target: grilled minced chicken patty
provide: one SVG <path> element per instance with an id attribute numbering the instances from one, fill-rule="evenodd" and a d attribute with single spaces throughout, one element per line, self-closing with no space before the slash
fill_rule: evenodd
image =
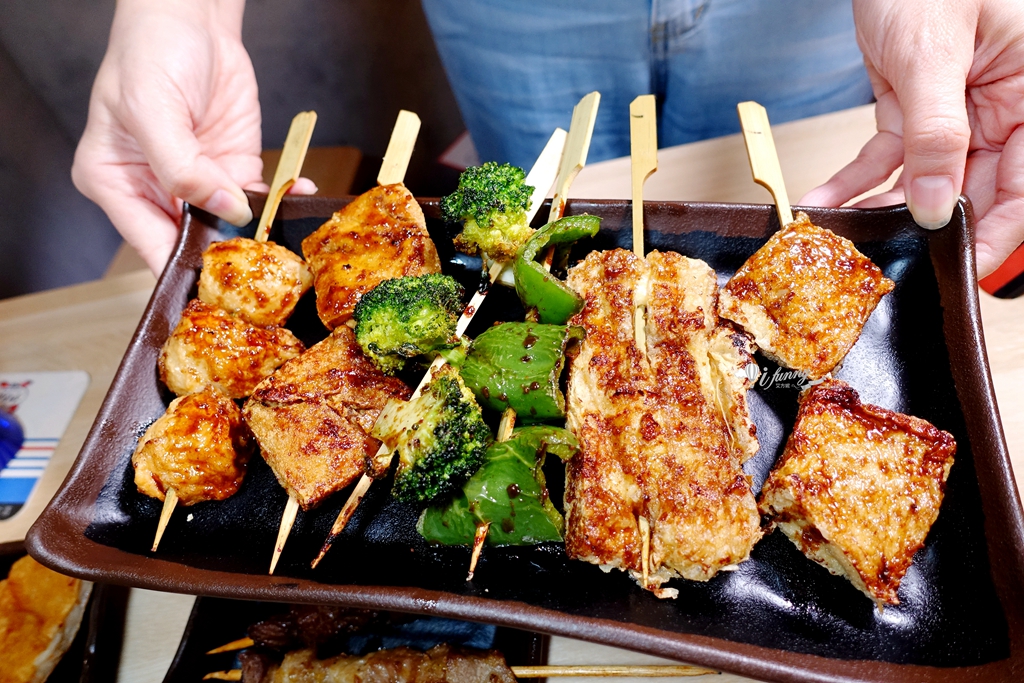
<path id="1" fill-rule="evenodd" d="M 644 259 L 621 249 L 592 253 L 570 271 L 567 283 L 585 298 L 584 308 L 570 323 L 583 326 L 588 334 L 570 368 L 567 421 L 582 446 L 566 468 L 566 548 L 570 556 L 602 566 L 625 570 L 642 583 L 644 527 L 649 527 L 650 552 L 648 588 L 663 597 L 674 597 L 677 591 L 659 587 L 674 576 L 706 581 L 724 567 L 745 560 L 761 534 L 755 500 L 740 462 L 757 450 L 756 436 L 746 408 L 744 394 L 750 383 L 741 370 L 751 360 L 749 339 L 729 326 L 721 327 L 716 312 L 716 277 L 707 264 L 672 253 L 653 252 Z M 634 339 L 633 308 L 646 305 L 646 349 L 639 349 Z"/>
<path id="2" fill-rule="evenodd" d="M 898 604 L 897 588 L 937 517 L 956 447 L 953 437 L 921 419 L 860 402 L 857 392 L 842 381 L 828 380 L 806 390 L 802 396 L 796 424 L 776 467 L 763 487 L 759 508 L 809 558 L 827 568 L 833 574 L 844 576 L 879 605 Z"/>

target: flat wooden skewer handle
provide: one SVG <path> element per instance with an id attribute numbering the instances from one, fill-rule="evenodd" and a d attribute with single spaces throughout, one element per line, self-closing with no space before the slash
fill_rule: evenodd
<path id="1" fill-rule="evenodd" d="M 555 193 L 552 201 L 548 223 L 561 218 L 564 213 L 569 187 L 586 162 L 600 100 L 600 92 L 594 91 L 583 97 L 574 108 L 567 140 L 555 184 Z"/>
<path id="2" fill-rule="evenodd" d="M 649 176 L 657 170 L 657 136 L 656 103 L 654 95 L 642 95 L 631 101 L 630 110 L 631 165 L 633 248 L 634 252 L 639 258 L 644 258 L 643 186 Z"/>
<path id="3" fill-rule="evenodd" d="M 163 535 L 178 501 L 178 497 L 174 488 L 169 488 L 165 493 L 165 497 L 153 543 L 151 549 L 152 552 L 156 552 Z"/>
<path id="4" fill-rule="evenodd" d="M 741 124 L 745 144 L 754 181 L 768 189 L 775 200 L 781 228 L 793 222 L 793 216 L 767 114 L 766 109 L 757 102 L 748 101 L 737 104 L 737 109 Z"/>
<path id="5" fill-rule="evenodd" d="M 388 185 L 403 182 L 421 124 L 420 119 L 415 113 L 405 110 L 401 110 L 398 115 L 377 179 L 379 185 Z"/>
<path id="6" fill-rule="evenodd" d="M 656 103 L 654 95 L 642 95 L 633 100 L 630 105 L 632 226 L 633 230 L 633 249 L 636 256 L 641 259 L 645 257 L 644 236 L 644 217 L 643 186 L 649 176 L 657 170 L 657 136 Z M 646 349 L 645 316 L 646 312 L 644 306 L 637 306 L 634 310 L 634 335 L 637 348 L 644 354 Z M 647 573 L 647 558 L 644 558 L 644 578 L 646 587 Z"/>
<path id="7" fill-rule="evenodd" d="M 284 195 L 299 177 L 317 118 L 315 111 L 308 111 L 297 114 L 292 120 L 283 150 L 263 209 L 254 240 L 261 242 L 266 241 L 271 225 Z"/>

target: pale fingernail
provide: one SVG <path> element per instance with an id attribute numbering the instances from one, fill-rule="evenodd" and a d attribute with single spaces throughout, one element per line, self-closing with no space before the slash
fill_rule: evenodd
<path id="1" fill-rule="evenodd" d="M 820 187 L 812 189 L 799 200 L 798 204 L 808 206 L 825 206 L 830 198 L 827 191 Z"/>
<path id="2" fill-rule="evenodd" d="M 909 208 L 917 224 L 923 228 L 933 230 L 940 228 L 949 223 L 957 198 L 954 192 L 953 180 L 951 176 L 925 176 L 916 178 L 912 181 L 906 199 Z"/>
<path id="3" fill-rule="evenodd" d="M 247 200 L 238 197 L 222 189 L 217 189 L 203 207 L 210 212 L 237 226 L 243 226 L 252 221 L 253 216 Z"/>

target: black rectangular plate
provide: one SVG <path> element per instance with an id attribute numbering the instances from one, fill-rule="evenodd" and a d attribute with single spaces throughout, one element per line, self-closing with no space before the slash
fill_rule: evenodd
<path id="1" fill-rule="evenodd" d="M 919 416 L 954 434 L 959 447 L 939 519 L 900 588 L 901 605 L 880 612 L 847 582 L 807 560 L 778 532 L 763 539 L 740 569 L 704 583 L 675 581 L 679 599 L 660 602 L 623 575 L 567 559 L 560 544 L 485 550 L 473 583 L 464 582 L 469 549 L 430 547 L 413 530 L 417 510 L 390 500 L 387 484 L 375 485 L 332 552 L 315 572 L 308 566 L 347 495 L 344 491 L 311 513 L 299 515 L 275 577 L 265 575 L 286 496 L 265 464 L 256 458 L 241 492 L 225 502 L 200 504 L 176 513 L 156 555 L 148 553 L 160 504 L 139 494 L 132 483 L 130 456 L 139 435 L 172 398 L 156 379 L 156 355 L 194 289 L 202 250 L 215 235 L 213 217 L 189 208 L 180 245 L 160 282 L 87 443 L 68 480 L 30 533 L 30 550 L 43 561 L 70 573 L 157 589 L 253 599 L 340 603 L 438 614 L 538 630 L 635 649 L 771 680 L 997 680 L 1022 666 L 1024 626 L 1023 520 L 996 411 L 979 324 L 970 205 L 962 200 L 950 226 L 932 233 L 917 228 L 905 208 L 877 210 L 808 210 L 814 222 L 850 238 L 898 284 L 877 309 L 837 375 L 851 384 L 867 402 Z M 673 250 L 709 262 L 723 281 L 779 227 L 770 206 L 665 203 L 645 205 L 647 249 Z M 776 366 L 759 357 L 766 378 L 749 399 L 763 447 L 747 465 L 757 492 L 782 448 L 795 417 L 798 386 L 774 378 Z M 347 200 L 292 198 L 286 200 L 270 238 L 298 251 L 300 241 Z M 566 213 L 602 216 L 602 233 L 576 251 L 630 246 L 630 203 L 574 200 Z M 434 200 L 422 202 L 446 269 L 470 287 L 478 283 L 477 265 L 454 257 Z M 499 319 L 521 319 L 522 311 L 512 292 L 496 289 L 484 304 L 469 334 Z M 307 343 L 325 336 L 310 295 L 301 304 L 289 325 Z"/>

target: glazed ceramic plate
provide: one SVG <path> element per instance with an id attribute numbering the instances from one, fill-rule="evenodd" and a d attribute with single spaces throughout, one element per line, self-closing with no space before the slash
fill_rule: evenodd
<path id="1" fill-rule="evenodd" d="M 242 490 L 230 500 L 177 510 L 157 554 L 148 553 L 161 504 L 136 492 L 129 459 L 138 437 L 172 399 L 156 378 L 157 353 L 195 289 L 203 249 L 216 235 L 214 218 L 191 208 L 184 218 L 182 239 L 157 288 L 75 467 L 28 537 L 30 553 L 54 568 L 90 579 L 194 594 L 275 601 L 338 603 L 461 618 L 606 643 L 768 680 L 789 681 L 992 681 L 1024 676 L 1024 523 L 1001 430 L 980 330 L 970 205 L 963 200 L 948 227 L 931 233 L 917 228 L 906 209 L 808 211 L 815 222 L 850 238 L 896 282 L 896 291 L 883 299 L 837 375 L 857 389 L 865 401 L 921 417 L 954 435 L 959 446 L 940 516 L 899 590 L 900 604 L 880 612 L 848 582 L 804 558 L 779 532 L 764 538 L 739 570 L 703 583 L 675 581 L 679 599 L 663 601 L 640 589 L 624 575 L 567 559 L 560 544 L 485 550 L 473 583 L 464 581 L 470 549 L 430 547 L 414 531 L 417 510 L 391 501 L 387 483 L 376 483 L 327 559 L 314 571 L 309 566 L 348 493 L 344 491 L 310 514 L 300 513 L 275 576 L 266 574 L 286 496 L 262 460 L 255 458 Z M 674 250 L 709 262 L 723 281 L 778 228 L 770 206 L 652 203 L 645 206 L 647 249 Z M 799 386 L 762 358 L 764 376 L 749 398 L 762 446 L 746 467 L 758 491 L 782 448 L 795 417 Z M 271 237 L 297 251 L 301 240 L 348 200 L 286 197 Z M 568 214 L 589 213 L 603 217 L 601 233 L 576 251 L 631 246 L 629 202 L 573 200 Z M 425 200 L 424 209 L 447 270 L 471 288 L 478 284 L 478 264 L 454 258 L 434 200 Z M 513 293 L 496 288 L 478 314 L 470 335 L 499 319 L 523 319 Z M 325 336 L 310 296 L 304 299 L 289 325 L 308 344 Z M 556 463 L 547 478 L 553 487 L 562 477 Z M 255 215 L 259 215 L 263 198 L 253 197 Z"/>
<path id="2" fill-rule="evenodd" d="M 339 651 L 360 654 L 383 648 L 405 646 L 424 651 L 442 642 L 480 649 L 496 649 L 502 652 L 509 666 L 547 664 L 548 637 L 525 631 L 430 617 L 424 617 L 400 624 L 378 626 L 348 638 Z M 227 643 L 247 636 L 247 628 L 257 622 L 287 611 L 287 604 L 210 598 L 201 598 L 196 601 L 175 656 L 163 683 L 197 683 L 208 672 L 240 668 L 236 652 L 207 655 L 209 651 Z"/>

